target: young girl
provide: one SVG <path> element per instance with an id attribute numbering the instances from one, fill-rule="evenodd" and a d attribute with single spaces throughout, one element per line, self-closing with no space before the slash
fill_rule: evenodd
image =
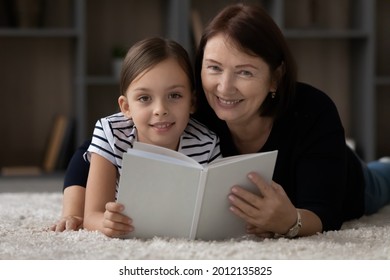
<path id="1" fill-rule="evenodd" d="M 159 38 L 151 38 L 139 42 L 130 49 L 124 61 L 121 76 L 120 90 L 121 94 L 118 101 L 121 112 L 101 119 L 96 123 L 91 144 L 85 156 L 86 160 L 90 160 L 90 166 L 87 187 L 85 191 L 84 226 L 87 230 L 98 230 L 111 237 L 118 237 L 128 233 L 133 230 L 131 218 L 121 214 L 123 206 L 115 202 L 118 183 L 121 172 L 122 156 L 134 141 L 138 141 L 161 146 L 179 151 L 193 158 L 202 164 L 206 164 L 220 156 L 219 140 L 215 134 L 198 122 L 190 118 L 190 114 L 195 111 L 194 85 L 192 67 L 187 52 L 177 43 Z M 64 195 L 64 206 L 63 219 L 53 228 L 62 231 L 67 222 L 77 221 L 81 225 L 82 218 L 81 207 L 75 207 L 72 202 L 82 206 L 83 190 L 72 186 Z M 73 212 L 65 213 L 66 208 Z"/>

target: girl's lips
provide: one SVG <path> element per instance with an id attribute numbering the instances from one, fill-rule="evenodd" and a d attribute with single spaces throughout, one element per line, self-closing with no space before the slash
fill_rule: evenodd
<path id="1" fill-rule="evenodd" d="M 174 122 L 157 122 L 159 123 L 154 123 L 149 126 L 151 126 L 156 129 L 159 130 L 166 130 L 170 128 L 170 127 L 174 125 Z"/>

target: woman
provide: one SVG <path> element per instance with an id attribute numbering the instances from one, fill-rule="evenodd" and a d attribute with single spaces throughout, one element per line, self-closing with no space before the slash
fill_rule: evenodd
<path id="1" fill-rule="evenodd" d="M 270 17 L 260 8 L 239 4 L 225 8 L 207 27 L 200 43 L 196 61 L 196 77 L 200 101 L 199 119 L 215 131 L 221 137 L 221 148 L 223 156 L 245 153 L 279 150 L 275 171 L 272 184 L 268 185 L 254 174 L 252 178 L 264 196 L 258 197 L 238 187 L 234 187 L 230 198 L 233 212 L 248 222 L 250 232 L 259 234 L 284 235 L 288 237 L 311 235 L 323 231 L 339 229 L 344 221 L 375 212 L 389 201 L 390 178 L 390 165 L 375 163 L 375 171 L 369 171 L 345 144 L 344 131 L 335 105 L 325 94 L 307 85 L 295 83 L 296 77 L 295 65 L 282 33 Z M 375 176 L 382 171 L 386 177 L 380 176 L 382 184 L 368 184 L 370 176 Z"/>
<path id="2" fill-rule="evenodd" d="M 336 107 L 326 94 L 308 85 L 296 82 L 295 64 L 282 34 L 278 27 L 261 7 L 238 4 L 226 7 L 210 22 L 204 33 L 199 46 L 195 65 L 198 99 L 197 118 L 218 134 L 221 141 L 221 149 L 223 156 L 255 152 L 279 150 L 272 184 L 268 185 L 256 174 L 250 174 L 249 178 L 257 185 L 262 195 L 257 196 L 237 186 L 232 187 L 232 193 L 229 197 L 232 212 L 243 219 L 248 223 L 248 232 L 264 237 L 277 236 L 291 237 L 312 235 L 318 232 L 339 229 L 344 221 L 375 212 L 390 201 L 390 163 L 375 163 L 367 166 L 346 146 L 344 132 Z"/>

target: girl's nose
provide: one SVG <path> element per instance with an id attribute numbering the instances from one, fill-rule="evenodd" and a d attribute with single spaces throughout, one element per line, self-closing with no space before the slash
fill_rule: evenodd
<path id="1" fill-rule="evenodd" d="M 154 114 L 157 116 L 163 116 L 168 114 L 168 109 L 165 103 L 161 101 L 160 102 L 156 102 L 156 104 L 154 108 Z"/>

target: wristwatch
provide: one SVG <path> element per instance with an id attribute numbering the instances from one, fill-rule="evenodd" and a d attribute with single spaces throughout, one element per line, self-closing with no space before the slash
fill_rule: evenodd
<path id="1" fill-rule="evenodd" d="M 295 224 L 290 228 L 286 234 L 275 234 L 275 237 L 282 237 L 289 238 L 293 238 L 297 236 L 302 226 L 301 217 L 299 210 L 297 210 L 297 220 Z"/>

